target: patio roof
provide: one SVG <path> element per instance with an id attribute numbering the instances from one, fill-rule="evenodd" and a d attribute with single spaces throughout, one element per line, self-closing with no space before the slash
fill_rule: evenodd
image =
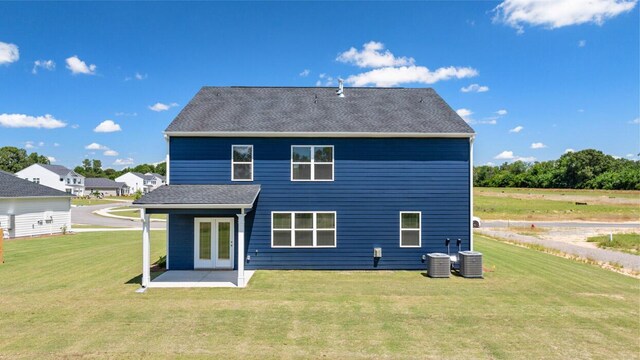
<path id="1" fill-rule="evenodd" d="M 186 208 L 215 209 L 243 209 L 252 208 L 255 201 L 260 191 L 260 185 L 164 185 L 150 192 L 132 203 L 134 207 L 163 209 Z"/>

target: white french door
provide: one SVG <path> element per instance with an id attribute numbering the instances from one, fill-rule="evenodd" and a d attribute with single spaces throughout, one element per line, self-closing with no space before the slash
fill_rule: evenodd
<path id="1" fill-rule="evenodd" d="M 234 218 L 195 218 L 194 251 L 194 269 L 233 269 Z"/>

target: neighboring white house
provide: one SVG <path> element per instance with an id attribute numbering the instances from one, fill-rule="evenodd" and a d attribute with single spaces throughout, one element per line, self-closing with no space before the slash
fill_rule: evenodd
<path id="1" fill-rule="evenodd" d="M 115 181 L 120 182 L 126 183 L 130 195 L 140 190 L 143 193 L 147 193 L 165 184 L 165 177 L 155 173 L 150 173 L 144 174 L 136 172 L 129 172 L 122 175 L 115 179 Z"/>
<path id="2" fill-rule="evenodd" d="M 85 177 L 63 166 L 59 165 L 34 164 L 16 173 L 15 175 L 23 179 L 55 189 L 79 196 L 84 196 L 84 183 Z"/>
<path id="3" fill-rule="evenodd" d="M 0 219 L 0 227 L 7 232 L 10 238 L 60 233 L 71 230 L 71 217 L 70 212 L 72 195 L 66 192 L 57 190 L 25 180 L 6 172 L 0 171 Z"/>

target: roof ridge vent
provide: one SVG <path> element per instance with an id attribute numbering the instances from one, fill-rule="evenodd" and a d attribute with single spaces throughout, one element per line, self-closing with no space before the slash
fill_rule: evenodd
<path id="1" fill-rule="evenodd" d="M 338 89 L 336 92 L 336 93 L 338 96 L 339 97 L 345 97 L 344 93 L 344 89 L 343 84 L 344 80 L 340 78 L 338 78 L 339 86 L 338 84 Z"/>

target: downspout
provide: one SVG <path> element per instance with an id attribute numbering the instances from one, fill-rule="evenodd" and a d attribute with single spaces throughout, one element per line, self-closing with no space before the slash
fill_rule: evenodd
<path id="1" fill-rule="evenodd" d="M 469 236 L 470 242 L 470 251 L 473 251 L 474 240 L 473 227 L 473 211 L 474 207 L 473 194 L 473 183 L 474 177 L 473 172 L 474 174 L 473 159 L 473 148 L 475 137 L 475 135 L 469 138 L 470 145 L 469 150 L 469 199 L 470 213 L 469 224 L 470 238 Z"/>

